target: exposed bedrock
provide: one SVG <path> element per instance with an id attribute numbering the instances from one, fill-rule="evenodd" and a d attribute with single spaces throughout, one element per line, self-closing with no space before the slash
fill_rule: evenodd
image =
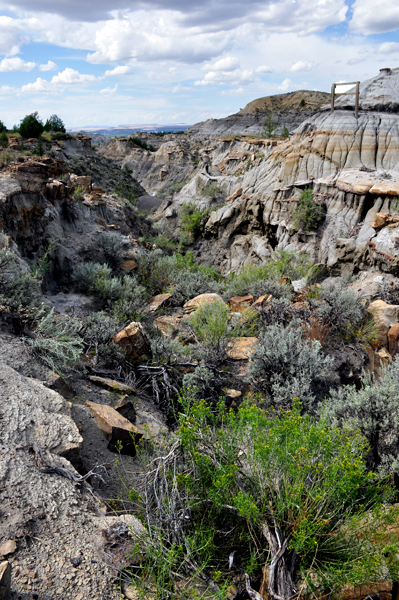
<path id="1" fill-rule="evenodd" d="M 239 142 L 220 140 L 208 148 L 208 162 L 180 192 L 171 205 L 158 211 L 157 217 L 161 222 L 174 217 L 181 203 L 194 200 L 200 205 L 207 205 L 201 191 L 211 182 L 220 190 L 227 203 L 209 216 L 199 254 L 207 262 L 211 261 L 207 240 L 218 240 L 217 250 L 213 252 L 213 260 L 224 271 L 235 270 L 248 262 L 261 261 L 277 248 L 310 252 L 316 262 L 324 263 L 333 271 L 366 269 L 371 267 L 394 273 L 398 270 L 399 246 L 399 229 L 393 220 L 374 222 L 378 213 L 396 214 L 399 189 L 399 115 L 393 99 L 399 85 L 399 68 L 362 84 L 359 118 L 355 118 L 352 102 L 354 96 L 343 96 L 339 98 L 340 109 L 331 113 L 329 107 L 325 107 L 312 117 L 305 120 L 290 139 L 285 141 L 243 140 Z M 306 188 L 312 188 L 316 203 L 325 206 L 325 218 L 316 231 L 307 232 L 293 229 L 293 217 L 301 192 Z"/>

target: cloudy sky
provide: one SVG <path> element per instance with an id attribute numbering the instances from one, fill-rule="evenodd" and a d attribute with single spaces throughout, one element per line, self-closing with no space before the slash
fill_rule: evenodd
<path id="1" fill-rule="evenodd" d="M 44 119 L 56 112 L 68 126 L 111 125 L 138 123 L 192 123 L 212 117 L 221 117 L 236 111 L 255 98 L 299 89 L 330 90 L 332 82 L 362 80 L 377 74 L 381 67 L 399 67 L 399 0 L 235 0 L 10 0 L 0 0 L 0 119 L 10 127 L 26 114 L 37 110 Z"/>

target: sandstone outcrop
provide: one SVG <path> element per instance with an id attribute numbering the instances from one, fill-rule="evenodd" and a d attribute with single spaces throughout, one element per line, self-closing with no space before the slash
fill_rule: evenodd
<path id="1" fill-rule="evenodd" d="M 216 302 L 220 302 L 224 303 L 222 297 L 215 293 L 205 293 L 187 301 L 183 306 L 184 312 L 189 314 L 194 312 L 201 306 L 205 304 L 212 304 Z"/>
<path id="2" fill-rule="evenodd" d="M 92 412 L 99 427 L 112 447 L 118 447 L 118 443 L 122 444 L 121 452 L 135 453 L 135 447 L 144 434 L 126 418 L 111 406 L 99 404 L 87 401 L 86 404 Z"/>
<path id="3" fill-rule="evenodd" d="M 376 300 L 369 305 L 368 310 L 373 316 L 378 330 L 378 343 L 384 346 L 388 346 L 388 333 L 394 325 L 399 322 L 399 305 L 390 305 L 382 300 Z"/>
<path id="4" fill-rule="evenodd" d="M 114 342 L 122 348 L 126 353 L 129 359 L 134 362 L 140 362 L 152 354 L 149 343 L 141 323 L 131 322 L 128 326 L 114 336 L 113 337 Z"/>

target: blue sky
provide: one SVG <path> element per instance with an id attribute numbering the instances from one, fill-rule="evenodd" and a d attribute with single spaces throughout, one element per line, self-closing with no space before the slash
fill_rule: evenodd
<path id="1" fill-rule="evenodd" d="M 332 82 L 362 80 L 375 76 L 381 67 L 399 67 L 399 1 L 393 0 L 369 0 L 164 0 L 74 0 L 11 0 L 11 4 L 0 0 L 0 119 L 10 127 L 27 114 L 37 110 L 44 119 L 54 113 L 60 115 L 68 127 L 130 123 L 193 123 L 234 113 L 254 98 L 302 89 L 330 90 Z"/>

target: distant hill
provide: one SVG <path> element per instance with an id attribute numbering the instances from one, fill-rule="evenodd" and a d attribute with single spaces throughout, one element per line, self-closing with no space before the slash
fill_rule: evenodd
<path id="1" fill-rule="evenodd" d="M 324 105 L 330 102 L 331 94 L 323 92 L 304 90 L 270 96 L 253 100 L 237 113 L 222 119 L 211 119 L 194 125 L 185 131 L 196 138 L 211 137 L 217 137 L 229 135 L 262 135 L 266 115 L 270 110 L 273 118 L 279 125 L 275 133 L 280 134 L 285 125 L 290 132 L 296 129 L 305 119 L 310 117 Z"/>
<path id="2" fill-rule="evenodd" d="M 324 92 L 303 90 L 270 96 L 257 99 L 247 104 L 244 108 L 239 111 L 239 114 L 247 114 L 256 111 L 261 111 L 266 112 L 276 110 L 284 110 L 293 109 L 301 111 L 318 110 L 321 106 L 330 102 L 331 94 Z"/>

